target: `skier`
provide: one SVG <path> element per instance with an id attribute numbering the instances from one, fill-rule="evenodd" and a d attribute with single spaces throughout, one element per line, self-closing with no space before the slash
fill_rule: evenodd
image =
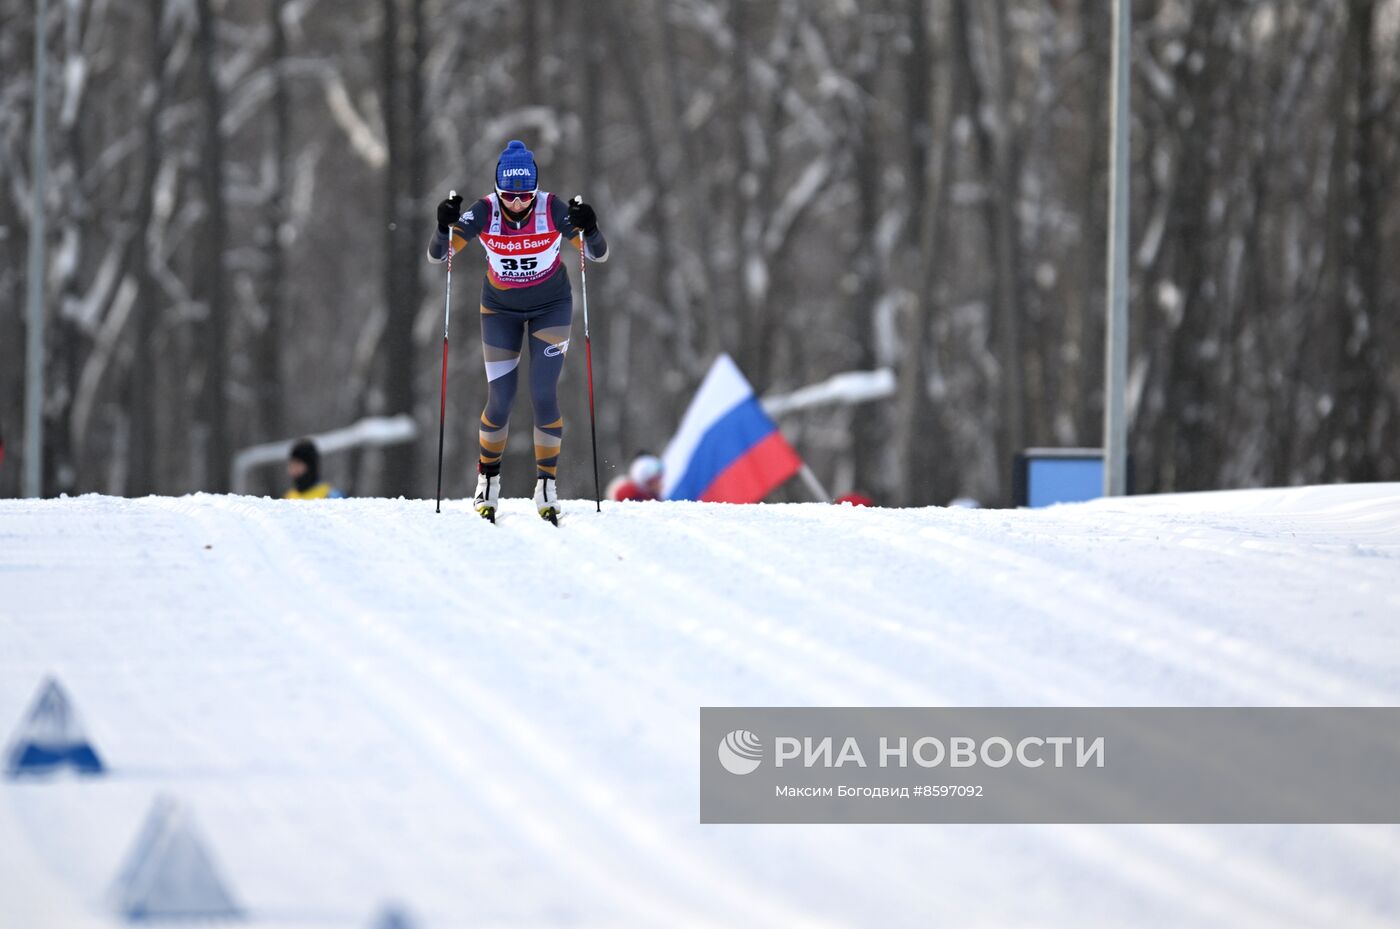
<path id="1" fill-rule="evenodd" d="M 606 261 L 608 250 L 593 208 L 580 200 L 568 203 L 538 187 L 538 172 L 533 154 L 520 140 L 512 140 L 500 155 L 495 170 L 495 192 L 478 199 L 463 213 L 461 196 L 449 197 L 437 206 L 437 230 L 428 247 L 428 259 L 436 264 L 447 258 L 450 235 L 454 252 L 476 237 L 489 259 L 481 297 L 481 325 L 488 394 L 480 422 L 478 476 L 474 507 L 481 516 L 493 522 L 498 504 L 501 459 L 506 445 L 511 406 L 517 387 L 519 361 L 528 332 L 536 466 L 535 505 L 541 517 L 556 523 L 560 512 L 555 480 L 564 427 L 556 391 L 569 343 L 572 317 L 572 290 L 561 256 L 562 239 L 574 241 L 592 262 Z"/>
<path id="2" fill-rule="evenodd" d="M 305 438 L 296 442 L 290 450 L 287 465 L 287 474 L 293 485 L 284 493 L 284 500 L 338 499 L 344 496 L 342 492 L 327 482 L 322 481 L 320 475 L 320 452 L 313 440 Z"/>

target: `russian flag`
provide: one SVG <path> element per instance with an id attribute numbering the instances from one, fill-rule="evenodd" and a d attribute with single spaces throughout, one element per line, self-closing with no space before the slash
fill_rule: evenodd
<path id="1" fill-rule="evenodd" d="M 759 400 L 733 360 L 725 353 L 718 357 L 707 374 L 663 456 L 664 468 L 663 493 L 664 499 L 740 503 L 758 502 L 801 469 L 802 461 L 761 406 Z"/>

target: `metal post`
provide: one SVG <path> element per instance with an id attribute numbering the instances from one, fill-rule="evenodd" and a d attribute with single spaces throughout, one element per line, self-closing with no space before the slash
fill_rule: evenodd
<path id="1" fill-rule="evenodd" d="M 32 190 L 32 209 L 30 225 L 26 357 L 25 418 L 23 454 L 22 492 L 25 497 L 41 497 L 43 470 L 44 326 L 45 319 L 44 280 L 46 267 L 45 242 L 46 133 L 45 128 L 46 98 L 46 0 L 36 0 L 34 91 Z"/>
<path id="2" fill-rule="evenodd" d="M 1128 346 L 1130 148 L 1131 0 L 1115 0 L 1113 20 L 1115 38 L 1112 56 L 1110 193 L 1110 215 L 1107 266 L 1107 297 L 1104 451 L 1104 496 L 1127 494 L 1127 441 L 1126 394 Z"/>

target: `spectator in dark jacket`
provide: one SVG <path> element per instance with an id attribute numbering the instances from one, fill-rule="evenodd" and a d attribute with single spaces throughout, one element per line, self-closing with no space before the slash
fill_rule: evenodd
<path id="1" fill-rule="evenodd" d="M 287 470 L 292 485 L 284 495 L 284 499 L 301 500 L 341 498 L 345 495 L 327 482 L 321 480 L 320 471 L 320 453 L 315 443 L 310 439 L 301 439 L 293 445 L 288 457 Z"/>

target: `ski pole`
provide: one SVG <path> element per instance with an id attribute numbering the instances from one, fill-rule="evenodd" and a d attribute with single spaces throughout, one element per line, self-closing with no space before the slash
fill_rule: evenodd
<path id="1" fill-rule="evenodd" d="M 580 275 L 584 322 L 590 425 L 592 443 L 593 469 L 595 480 L 595 502 L 596 512 L 601 512 L 601 495 L 596 437 L 596 423 L 591 355 L 591 341 L 589 333 L 588 308 L 586 285 L 586 274 L 585 237 L 583 231 L 579 229 L 579 249 Z M 582 202 L 581 194 L 572 199 L 577 204 Z"/>
<path id="2" fill-rule="evenodd" d="M 440 513 L 442 490 L 442 478 L 445 423 L 446 387 L 447 380 L 451 292 L 451 276 L 453 252 L 453 230 L 449 225 L 447 253 L 445 314 L 441 384 L 440 421 L 438 459 L 436 513 Z M 456 198 L 456 190 L 450 190 L 449 200 Z"/>

